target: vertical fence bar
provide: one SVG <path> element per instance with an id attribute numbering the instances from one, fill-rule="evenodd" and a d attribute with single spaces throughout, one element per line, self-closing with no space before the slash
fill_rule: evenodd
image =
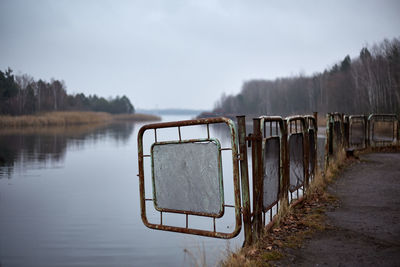
<path id="1" fill-rule="evenodd" d="M 400 139 L 399 141 L 400 137 L 400 117 L 398 117 L 397 124 L 397 145 L 400 146 Z"/>
<path id="2" fill-rule="evenodd" d="M 246 125 L 245 116 L 237 116 L 238 127 L 239 143 L 240 159 L 239 157 L 240 163 L 241 178 L 242 194 L 242 212 L 244 227 L 244 235 L 245 239 L 243 245 L 244 246 L 248 246 L 252 244 L 252 232 L 251 219 L 250 196 L 249 189 L 248 166 L 247 152 L 246 139 Z"/>
<path id="3" fill-rule="evenodd" d="M 316 123 L 315 124 L 315 132 L 318 133 L 318 112 L 313 112 L 313 115 Z"/>
<path id="4" fill-rule="evenodd" d="M 263 172 L 262 149 L 262 137 L 260 125 L 261 118 L 253 118 L 253 134 L 252 153 L 253 185 L 253 219 L 254 241 L 258 240 L 262 233 L 263 227 L 262 221 L 263 199 Z"/>
<path id="5" fill-rule="evenodd" d="M 331 153 L 333 152 L 332 135 L 332 129 L 330 119 L 331 117 L 329 112 L 327 115 L 326 113 L 326 132 L 325 151 L 325 167 L 324 165 L 325 173 L 329 165 L 329 161 Z"/>
<path id="6" fill-rule="evenodd" d="M 280 195 L 281 207 L 286 206 L 289 204 L 288 192 L 289 188 L 290 181 L 289 178 L 289 170 L 288 151 L 287 146 L 288 148 L 288 131 L 287 122 L 285 119 L 282 124 L 282 128 L 281 133 L 282 134 L 281 141 L 281 182 Z"/>
<path id="7" fill-rule="evenodd" d="M 364 116 L 365 133 L 365 148 L 368 148 L 370 143 L 369 140 L 370 142 L 370 123 L 369 116 L 367 115 Z"/>
<path id="8" fill-rule="evenodd" d="M 314 148 L 311 148 L 315 150 L 314 168 L 314 178 L 319 169 L 318 158 L 319 160 L 318 153 L 318 118 L 318 112 L 313 112 L 313 114 L 315 121 L 314 138 L 315 142 L 314 144 Z"/>
<path id="9" fill-rule="evenodd" d="M 304 180 L 304 184 L 303 193 L 308 190 L 309 182 L 309 176 L 310 178 L 309 171 L 309 159 L 310 161 L 309 152 L 310 147 L 309 140 L 309 132 L 308 134 L 309 123 L 307 119 L 305 119 L 304 122 L 303 126 L 302 124 L 303 130 L 303 166 Z"/>
<path id="10" fill-rule="evenodd" d="M 346 149 L 349 148 L 349 126 L 350 128 L 349 116 L 344 116 L 343 118 L 344 134 L 344 146 Z"/>

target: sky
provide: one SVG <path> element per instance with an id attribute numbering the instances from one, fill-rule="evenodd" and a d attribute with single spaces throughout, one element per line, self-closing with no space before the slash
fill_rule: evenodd
<path id="1" fill-rule="evenodd" d="M 272 79 L 302 74 L 311 75 L 316 72 L 321 72 L 349 55 L 353 58 L 357 56 L 362 47 L 400 36 L 400 1 L 372 0 L 281 1 L 255 0 L 144 0 L 140 1 L 98 0 L 60 0 L 54 1 L 32 0 L 0 0 L 0 70 L 10 67 L 17 74 L 27 73 L 36 79 L 56 79 L 65 81 L 68 93 L 95 94 L 106 97 L 127 95 L 135 107 L 140 109 L 169 108 L 211 109 L 222 94 L 236 94 L 240 92 L 243 82 L 253 79 Z"/>

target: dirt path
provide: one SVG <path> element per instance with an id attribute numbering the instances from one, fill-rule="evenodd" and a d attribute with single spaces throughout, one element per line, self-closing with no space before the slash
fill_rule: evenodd
<path id="1" fill-rule="evenodd" d="M 289 255 L 277 265 L 291 266 L 400 266 L 400 153 L 375 153 L 361 156 L 361 162 L 351 166 L 329 187 L 329 191 L 340 199 L 340 206 L 334 210 L 327 212 L 327 221 L 330 229 L 316 234 L 299 249 L 294 249 L 287 251 Z"/>

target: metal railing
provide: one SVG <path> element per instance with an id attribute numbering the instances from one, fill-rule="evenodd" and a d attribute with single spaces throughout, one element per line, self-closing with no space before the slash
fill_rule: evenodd
<path id="1" fill-rule="evenodd" d="M 398 141 L 398 120 L 396 115 L 392 114 L 371 114 L 368 118 L 368 129 L 369 143 L 371 147 L 379 147 L 391 145 L 395 145 Z"/>
<path id="2" fill-rule="evenodd" d="M 318 147 L 318 113 L 311 115 L 283 117 L 275 116 L 263 116 L 253 119 L 253 134 L 246 135 L 246 116 L 237 116 L 237 130 L 232 120 L 224 118 L 213 118 L 145 125 L 140 130 L 138 135 L 139 175 L 141 214 L 143 222 L 146 226 L 155 229 L 222 238 L 232 238 L 240 232 L 243 218 L 245 245 L 250 245 L 261 236 L 267 222 L 266 214 L 271 225 L 280 207 L 287 204 L 295 205 L 307 191 L 309 184 L 315 177 L 317 171 Z M 370 147 L 375 147 L 399 145 L 399 122 L 396 116 L 390 114 L 354 115 L 349 116 L 338 113 L 328 113 L 327 118 L 325 149 L 325 171 L 332 158 L 336 158 L 338 153 L 344 150 L 361 150 Z M 226 178 L 222 177 L 221 151 L 231 151 L 234 204 L 225 204 L 223 185 Z M 235 212 L 235 228 L 229 233 L 216 231 L 216 223 L 223 217 L 226 208 L 233 208 Z M 215 124 L 225 125 L 230 134 L 231 147 L 222 147 L 218 139 L 212 136 L 209 127 Z M 195 229 L 190 227 L 189 215 L 207 217 L 212 220 L 213 230 Z M 201 124 L 205 130 L 205 136 L 194 139 L 182 139 L 181 128 Z M 164 213 L 174 213 L 183 214 L 186 218 L 185 227 L 166 225 L 163 221 Z M 162 141 L 157 140 L 157 130 L 163 128 L 175 128 L 178 137 L 174 140 Z M 159 214 L 159 223 L 150 223 L 147 217 L 146 202 L 152 202 L 155 209 Z M 252 170 L 252 184 L 253 208 L 250 207 L 249 169 L 247 152 L 248 146 L 251 146 Z M 146 131 L 152 131 L 154 140 L 150 147 L 149 152 L 145 153 L 143 143 L 143 136 Z M 146 196 L 145 183 L 146 179 L 151 181 L 153 192 L 151 197 Z M 151 178 L 145 175 L 144 162 L 148 158 L 151 163 Z M 189 179 L 192 186 L 188 194 L 181 186 Z"/>
<path id="3" fill-rule="evenodd" d="M 221 118 L 203 119 L 151 124 L 143 126 L 138 132 L 138 142 L 139 180 L 141 215 L 143 222 L 148 228 L 222 238 L 232 238 L 239 234 L 242 222 L 241 215 L 239 160 L 238 140 L 236 126 L 230 119 Z M 221 151 L 230 149 L 232 160 L 232 174 L 234 190 L 234 203 L 230 204 L 224 203 Z M 233 208 L 235 212 L 235 226 L 232 232 L 228 233 L 216 231 L 217 219 L 223 216 L 225 208 Z M 218 139 L 212 137 L 209 129 L 211 124 L 226 124 L 231 137 L 231 147 L 221 147 Z M 205 137 L 186 140 L 182 139 L 181 129 L 189 126 L 200 125 L 205 126 Z M 210 217 L 214 231 L 190 228 L 189 216 L 199 216 Z M 185 214 L 185 227 L 166 225 L 162 220 L 165 213 Z M 154 194 L 150 197 L 146 196 L 145 181 L 151 178 L 145 177 L 144 162 L 146 158 L 150 159 L 152 172 L 151 179 Z M 157 129 L 174 128 L 177 136 L 176 140 L 168 141 L 158 141 Z M 151 223 L 147 216 L 147 207 L 146 202 L 153 202 L 155 210 L 159 212 L 159 223 Z M 146 131 L 153 131 L 154 141 L 147 152 L 145 150 L 143 138 Z"/>

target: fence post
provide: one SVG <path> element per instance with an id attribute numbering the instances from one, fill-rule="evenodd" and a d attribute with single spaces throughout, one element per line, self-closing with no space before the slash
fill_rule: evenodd
<path id="1" fill-rule="evenodd" d="M 397 145 L 400 146 L 400 139 L 399 141 L 400 137 L 400 127 L 399 129 L 400 125 L 400 117 L 398 117 L 397 124 Z"/>
<path id="2" fill-rule="evenodd" d="M 316 123 L 315 127 L 315 131 L 317 135 L 318 133 L 318 112 L 313 112 L 313 115 Z"/>
<path id="3" fill-rule="evenodd" d="M 368 115 L 364 115 L 365 134 L 365 146 L 367 149 L 370 145 L 370 122 L 369 117 Z"/>
<path id="4" fill-rule="evenodd" d="M 331 116 L 330 113 L 327 113 L 326 116 L 326 134 L 325 153 L 325 173 L 329 165 L 329 160 L 330 156 L 333 152 L 332 128 L 332 124 L 330 121 Z"/>
<path id="5" fill-rule="evenodd" d="M 343 118 L 344 132 L 344 145 L 345 149 L 348 149 L 349 147 L 349 128 L 350 124 L 349 120 L 349 116 L 345 115 Z"/>
<path id="6" fill-rule="evenodd" d="M 309 158 L 310 149 L 309 134 L 308 130 L 309 128 L 309 124 L 308 119 L 304 119 L 304 123 L 303 128 L 305 125 L 305 129 L 303 129 L 303 155 L 304 183 L 304 188 L 306 192 L 308 190 L 310 173 L 308 172 L 310 171 L 309 167 L 310 156 Z"/>
<path id="7" fill-rule="evenodd" d="M 263 228 L 262 216 L 263 202 L 263 172 L 262 149 L 262 135 L 260 127 L 260 118 L 254 118 L 253 121 L 252 152 L 252 156 L 253 184 L 253 219 L 254 241 L 256 241 L 261 236 Z"/>
<path id="8" fill-rule="evenodd" d="M 342 113 L 338 116 L 340 116 L 341 132 L 341 149 L 344 149 L 345 147 L 345 131 L 344 127 L 345 129 L 344 117 L 345 117 L 344 113 Z"/>
<path id="9" fill-rule="evenodd" d="M 281 173 L 282 173 L 281 178 L 280 199 L 280 201 L 284 201 L 287 203 L 283 203 L 282 202 L 281 207 L 289 204 L 288 193 L 290 180 L 289 182 L 289 172 L 288 151 L 288 140 L 287 121 L 283 120 L 281 132 L 282 133 L 281 142 L 282 151 L 281 158 L 281 168 L 282 166 Z"/>
<path id="10" fill-rule="evenodd" d="M 315 119 L 315 134 L 314 138 L 315 142 L 314 146 L 316 147 L 312 148 L 315 150 L 314 170 L 314 178 L 319 169 L 318 158 L 319 160 L 318 153 L 318 126 L 319 128 L 318 121 L 318 112 L 313 112 L 313 115 Z"/>
<path id="11" fill-rule="evenodd" d="M 242 212 L 244 227 L 244 236 L 245 240 L 244 241 L 243 246 L 248 246 L 252 244 L 252 232 L 251 219 L 250 196 L 249 189 L 248 166 L 247 152 L 246 139 L 246 125 L 245 116 L 237 116 L 238 128 L 239 137 L 240 165 L 241 176 L 242 196 Z"/>

